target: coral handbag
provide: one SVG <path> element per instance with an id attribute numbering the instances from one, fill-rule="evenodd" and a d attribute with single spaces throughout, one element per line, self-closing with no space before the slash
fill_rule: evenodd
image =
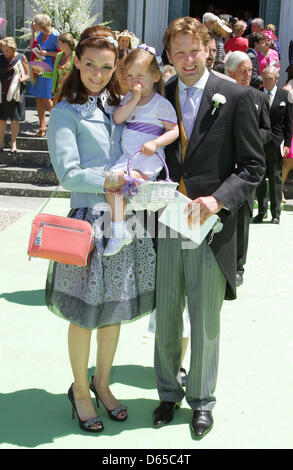
<path id="1" fill-rule="evenodd" d="M 94 234 L 92 226 L 88 221 L 42 213 L 41 212 L 54 195 L 58 188 L 56 189 L 40 210 L 33 220 L 28 249 L 29 260 L 33 257 L 43 258 L 66 264 L 85 266 L 89 263 L 91 254 L 94 247 Z"/>
<path id="2" fill-rule="evenodd" d="M 67 264 L 85 266 L 89 263 L 90 255 L 93 250 L 94 245 L 93 240 L 93 230 L 91 224 L 86 221 L 65 217 L 41 213 L 36 216 L 33 221 L 32 226 L 29 243 L 28 252 L 29 257 L 34 257 L 43 258 Z"/>

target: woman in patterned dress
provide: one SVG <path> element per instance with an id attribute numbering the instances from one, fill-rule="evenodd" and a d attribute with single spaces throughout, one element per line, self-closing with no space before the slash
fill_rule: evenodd
<path id="1" fill-rule="evenodd" d="M 131 321 L 151 312 L 155 305 L 155 279 L 156 257 L 151 238 L 134 237 L 131 243 L 109 259 L 104 259 L 103 252 L 107 242 L 104 236 L 106 221 L 110 224 L 111 216 L 104 195 L 105 191 L 121 188 L 125 181 L 124 174 L 119 172 L 118 177 L 105 170 L 111 167 L 121 154 L 120 144 L 122 128 L 114 123 L 112 116 L 115 106 L 119 104 L 120 98 L 114 71 L 117 64 L 118 46 L 111 29 L 95 25 L 84 31 L 77 46 L 73 69 L 63 86 L 60 102 L 51 111 L 48 129 L 48 145 L 53 166 L 59 180 L 64 188 L 71 191 L 71 216 L 89 221 L 94 227 L 95 247 L 88 266 L 83 267 L 51 262 L 48 271 L 46 290 L 47 307 L 54 313 L 70 323 L 68 337 L 69 353 L 74 379 L 67 396 L 78 416 L 80 427 L 87 432 L 102 432 L 103 425 L 91 401 L 90 390 L 94 393 L 97 401 L 101 400 L 111 420 L 124 421 L 127 417 L 127 411 L 113 395 L 109 387 L 110 372 L 118 342 L 121 323 Z M 98 350 L 95 374 L 88 383 L 87 373 L 91 336 L 93 329 L 97 329 Z"/>
<path id="2" fill-rule="evenodd" d="M 227 25 L 225 21 L 217 17 L 217 19 L 212 26 L 211 33 L 214 35 L 216 43 L 216 53 L 215 62 L 224 62 L 225 56 L 226 54 L 224 46 L 225 40 L 229 37 L 232 32 L 232 29 Z"/>

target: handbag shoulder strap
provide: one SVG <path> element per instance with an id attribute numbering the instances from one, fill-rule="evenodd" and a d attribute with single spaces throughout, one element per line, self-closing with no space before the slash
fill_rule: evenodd
<path id="1" fill-rule="evenodd" d="M 38 212 L 37 215 L 39 215 L 44 209 L 56 193 L 65 180 L 67 176 L 67 173 L 62 180 L 51 194 L 49 197 L 41 207 Z M 90 209 L 88 197 L 86 193 L 83 193 L 86 199 L 88 209 Z M 104 174 L 106 169 L 105 167 L 105 170 L 98 173 Z M 92 219 L 91 212 L 90 210 L 90 216 L 92 221 Z M 0 83 L 1 85 L 1 81 Z"/>
<path id="2" fill-rule="evenodd" d="M 44 209 L 56 193 L 59 188 L 61 185 L 60 183 L 51 194 L 49 197 L 41 207 L 37 213 L 38 216 Z"/>
<path id="3" fill-rule="evenodd" d="M 63 180 L 55 189 L 51 194 L 49 197 L 41 207 L 37 213 L 36 215 L 39 215 L 44 209 L 47 206 L 50 201 L 54 196 L 62 184 L 65 178 Z M 93 224 L 92 214 L 90 210 L 89 202 L 88 197 L 86 193 L 84 193 L 86 199 L 87 205 L 87 207 L 89 211 L 91 221 Z"/>

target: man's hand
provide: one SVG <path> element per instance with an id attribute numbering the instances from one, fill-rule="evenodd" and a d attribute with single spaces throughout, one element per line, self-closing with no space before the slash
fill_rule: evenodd
<path id="1" fill-rule="evenodd" d="M 212 196 L 207 196 L 205 197 L 199 197 L 189 203 L 187 208 L 185 209 L 184 213 L 188 213 L 188 223 L 190 226 L 198 221 L 196 215 L 198 212 L 198 203 L 200 210 L 200 225 L 203 225 L 210 216 L 217 213 L 224 207 L 224 203 Z"/>
<path id="2" fill-rule="evenodd" d="M 285 157 L 289 154 L 290 150 L 288 147 L 284 146 L 283 151 L 283 157 Z"/>
<path id="3" fill-rule="evenodd" d="M 157 148 L 157 146 L 155 142 L 153 141 L 149 141 L 145 143 L 142 146 L 140 151 L 145 155 L 149 156 L 153 155 Z"/>

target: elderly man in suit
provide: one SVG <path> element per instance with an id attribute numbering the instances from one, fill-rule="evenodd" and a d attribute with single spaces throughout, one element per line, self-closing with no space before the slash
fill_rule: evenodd
<path id="1" fill-rule="evenodd" d="M 261 180 L 264 172 L 264 157 L 259 134 L 257 112 L 252 92 L 248 87 L 242 87 L 207 71 L 206 66 L 209 38 L 207 29 L 192 17 L 176 18 L 168 27 L 164 35 L 164 44 L 170 61 L 178 74 L 166 84 L 166 96 L 176 109 L 180 130 L 180 138 L 166 148 L 166 160 L 172 180 L 179 182 L 179 190 L 190 198 L 188 219 L 191 224 L 200 207 L 200 224 L 204 223 L 212 214 L 219 214 L 223 224 L 223 230 L 216 234 L 210 244 L 205 239 L 197 249 L 187 249 L 180 236 L 174 238 L 167 236 L 158 240 L 157 284 L 157 306 L 155 353 L 155 368 L 160 404 L 154 411 L 154 426 L 161 426 L 171 421 L 185 393 L 177 379 L 180 363 L 182 332 L 182 313 L 187 295 L 191 327 L 191 361 L 186 387 L 186 399 L 193 412 L 192 429 L 197 439 L 202 438 L 213 426 L 212 410 L 215 404 L 214 391 L 217 377 L 219 346 L 220 312 L 224 298 L 236 299 L 236 249 L 237 211 Z"/>
<path id="2" fill-rule="evenodd" d="M 290 149 L 292 137 L 293 111 L 292 105 L 288 99 L 288 91 L 277 87 L 277 83 L 279 78 L 279 70 L 273 66 L 267 66 L 262 73 L 264 89 L 263 93 L 268 96 L 270 108 L 270 116 L 272 135 L 272 140 L 264 146 L 266 161 L 266 173 L 256 191 L 258 203 L 258 215 L 253 219 L 254 223 L 261 223 L 268 209 L 268 203 L 266 177 L 267 176 L 269 181 L 270 207 L 272 218 L 271 222 L 278 225 L 280 221 L 282 194 L 282 157 L 287 155 Z"/>
<path id="3" fill-rule="evenodd" d="M 240 286 L 243 282 L 244 266 L 246 262 L 247 256 L 249 236 L 249 229 L 250 219 L 253 215 L 254 201 L 254 194 L 253 192 L 237 212 L 237 264 L 236 285 Z M 235 79 L 237 83 L 243 86 L 249 87 L 251 83 L 253 66 L 251 61 L 247 54 L 240 51 L 234 51 L 228 58 L 225 64 L 225 73 L 230 77 Z M 272 137 L 269 114 L 269 102 L 267 96 L 263 93 L 253 88 L 252 90 L 254 95 L 255 105 L 257 109 L 261 141 L 263 146 L 271 141 Z"/>

